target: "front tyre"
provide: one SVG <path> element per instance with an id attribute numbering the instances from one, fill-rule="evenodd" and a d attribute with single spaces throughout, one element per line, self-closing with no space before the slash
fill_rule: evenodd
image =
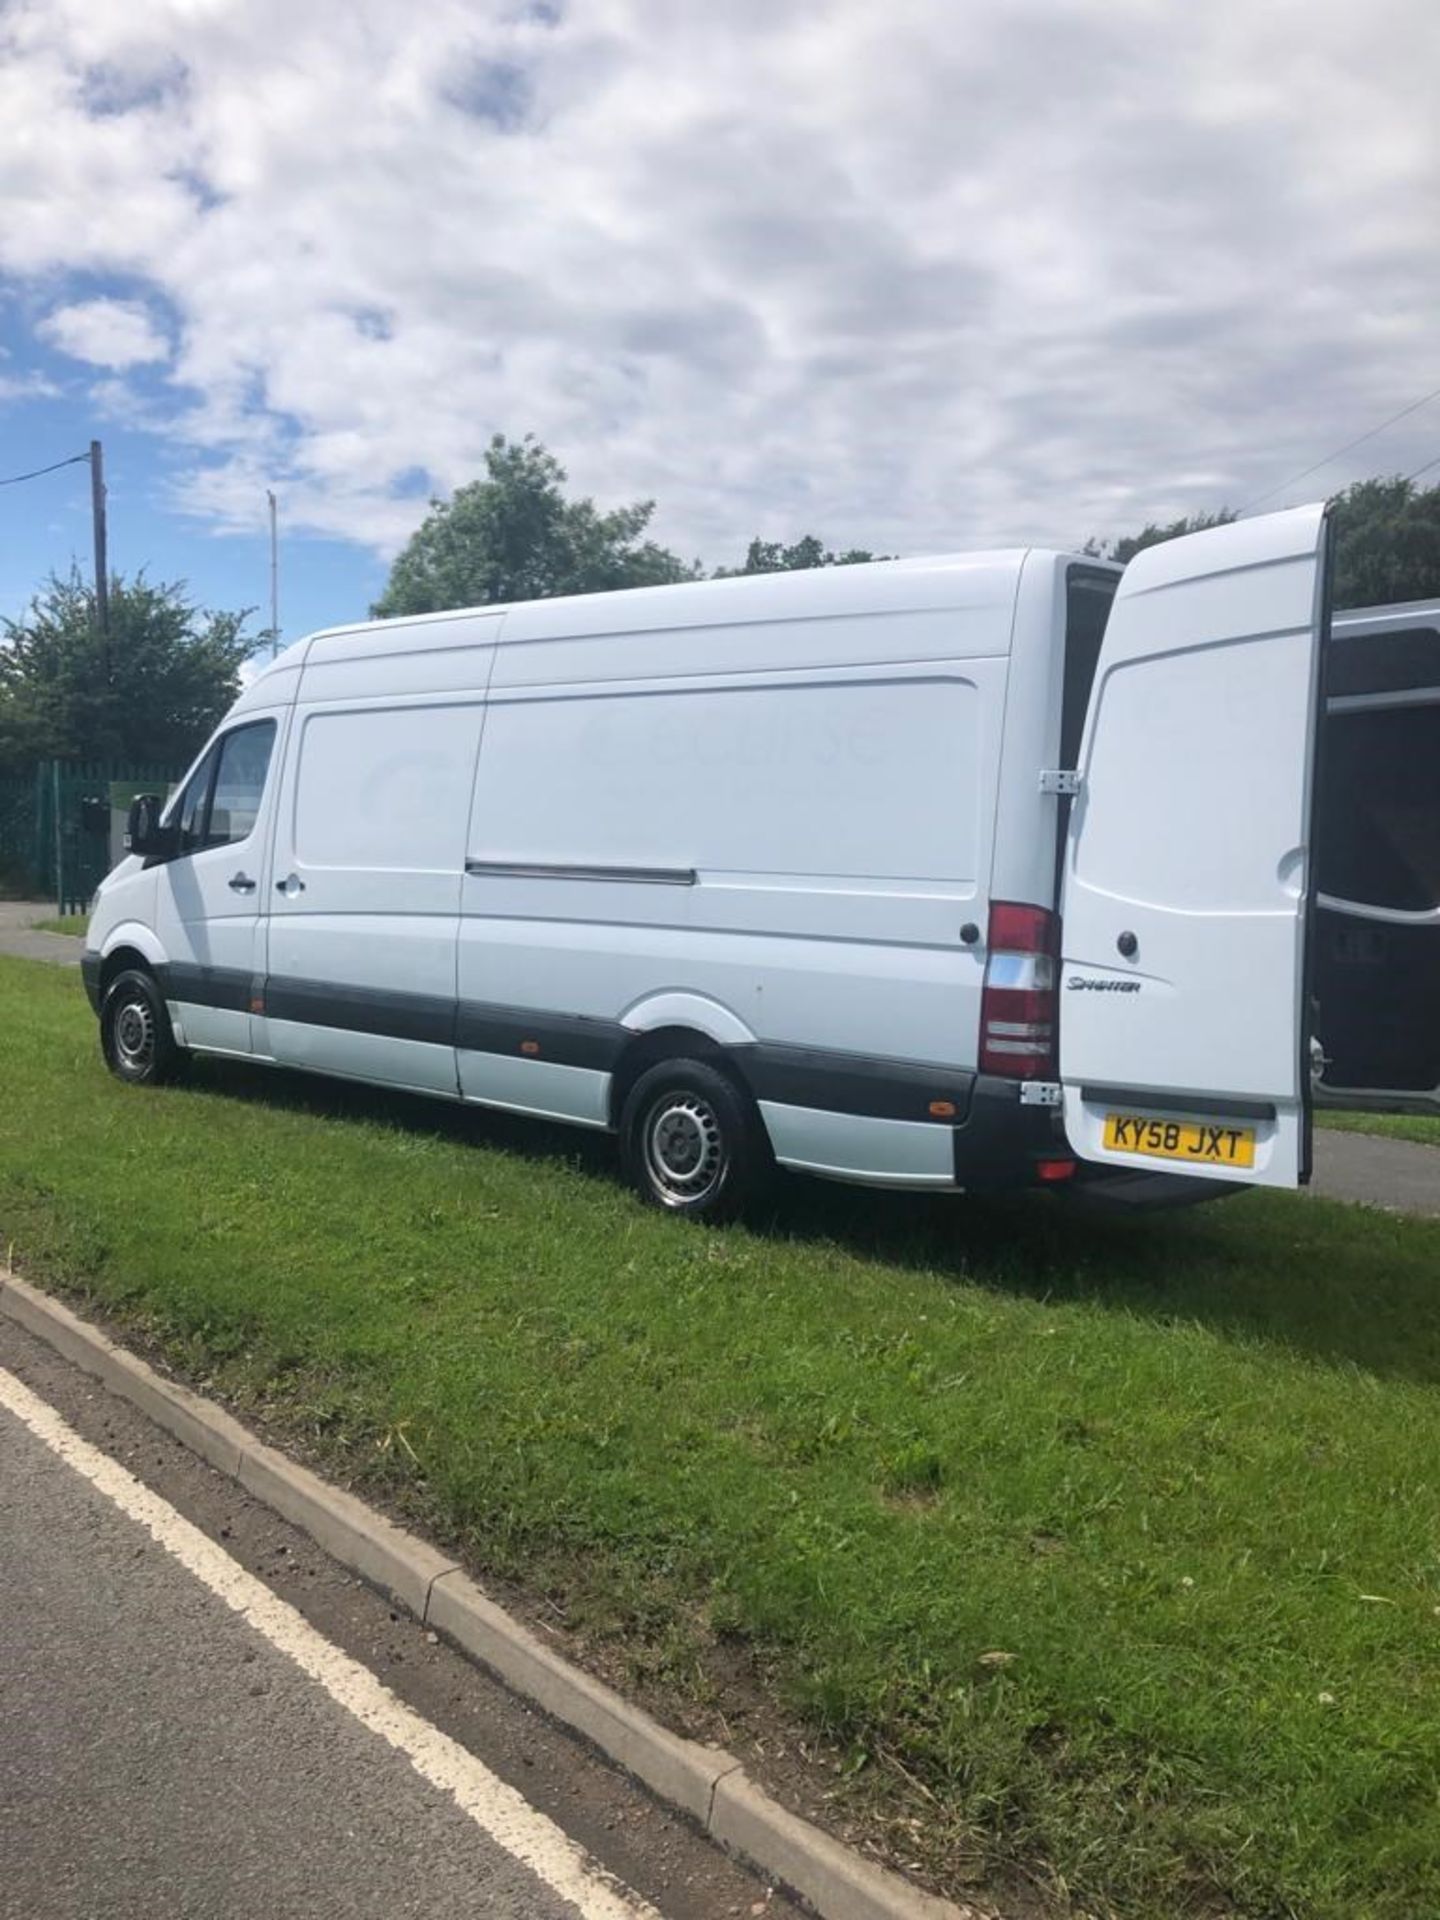
<path id="1" fill-rule="evenodd" d="M 107 1065 L 120 1080 L 137 1085 L 158 1084 L 176 1077 L 183 1061 L 183 1053 L 176 1043 L 167 1010 L 153 976 L 138 968 L 119 973 L 105 993 L 100 1019 L 102 1048 Z"/>
<path id="2" fill-rule="evenodd" d="M 689 1058 L 661 1062 L 642 1075 L 625 1099 L 620 1126 L 621 1153 L 626 1173 L 643 1199 L 664 1210 L 714 1220 L 730 1218 L 761 1191 L 772 1166 L 762 1123 L 747 1095 L 713 1065 Z"/>

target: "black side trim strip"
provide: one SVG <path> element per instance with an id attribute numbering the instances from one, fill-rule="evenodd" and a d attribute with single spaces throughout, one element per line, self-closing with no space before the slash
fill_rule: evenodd
<path id="1" fill-rule="evenodd" d="M 615 1021 L 410 993 L 272 976 L 263 982 L 263 1010 L 272 1018 L 501 1055 L 525 1054 L 546 1062 L 612 1073 L 625 1047 L 639 1036 Z M 730 1055 L 756 1098 L 860 1116 L 962 1126 L 969 1117 L 976 1076 L 964 1069 L 826 1050 L 763 1044 L 733 1048 Z M 244 971 L 174 964 L 162 970 L 166 996 L 198 1004 L 249 1010 L 262 986 Z M 1013 1085 L 997 1082 L 994 1090 L 1005 1104 L 1015 1105 Z M 935 1115 L 930 1109 L 936 1101 L 952 1103 L 953 1115 Z"/>
<path id="2" fill-rule="evenodd" d="M 455 1043 L 462 1050 L 508 1055 L 526 1052 L 551 1063 L 606 1072 L 612 1071 L 627 1041 L 635 1036 L 617 1022 L 575 1015 L 561 1015 L 500 1006 L 461 1002 L 456 1020 Z"/>
<path id="3" fill-rule="evenodd" d="M 80 968 L 82 980 L 88 1000 L 93 1010 L 98 1013 L 100 1006 L 99 987 L 103 961 L 99 953 L 87 951 L 81 955 Z"/>
<path id="4" fill-rule="evenodd" d="M 248 970 L 214 967 L 185 962 L 169 962 L 156 967 L 157 978 L 165 998 L 196 1005 L 243 1012 L 250 1010 L 253 975 Z"/>
<path id="5" fill-rule="evenodd" d="M 734 1057 L 757 1099 L 867 1117 L 959 1124 L 968 1115 L 975 1076 L 965 1070 L 885 1058 L 763 1043 L 734 1050 Z M 931 1102 L 948 1101 L 956 1109 L 952 1117 L 931 1114 Z"/>
<path id="6" fill-rule="evenodd" d="M 265 1012 L 269 1017 L 394 1038 L 451 1046 L 455 1041 L 456 1007 L 452 999 L 385 989 L 372 989 L 302 980 L 269 977 L 264 988 Z"/>
<path id="7" fill-rule="evenodd" d="M 662 868 L 550 863 L 519 863 L 466 858 L 465 873 L 472 877 L 490 877 L 573 880 L 649 884 L 691 887 L 697 885 L 698 877 L 694 868 Z"/>
<path id="8" fill-rule="evenodd" d="M 1120 1106 L 1134 1106 L 1154 1111 L 1193 1114 L 1209 1117 L 1273 1120 L 1278 1116 L 1275 1103 L 1251 1099 L 1203 1097 L 1147 1091 L 1127 1088 L 1081 1086 L 1081 1100 Z"/>

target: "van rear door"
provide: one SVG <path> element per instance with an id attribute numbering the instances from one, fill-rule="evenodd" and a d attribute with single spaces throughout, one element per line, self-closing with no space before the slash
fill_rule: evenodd
<path id="1" fill-rule="evenodd" d="M 1261 1185 L 1292 1186 L 1308 1178 L 1310 1141 L 1308 933 L 1313 909 L 1309 852 L 1328 572 L 1327 510 L 1313 506 L 1207 531 L 1143 551 L 1123 575 L 1104 636 L 1080 754 L 1081 788 L 1072 808 L 1063 864 L 1060 1061 L 1066 1135 L 1086 1161 Z"/>

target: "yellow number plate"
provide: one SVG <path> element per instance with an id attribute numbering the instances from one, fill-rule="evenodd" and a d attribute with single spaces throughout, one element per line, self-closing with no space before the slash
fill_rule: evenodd
<path id="1" fill-rule="evenodd" d="M 1114 1113 L 1106 1114 L 1104 1129 L 1105 1147 L 1157 1158 L 1248 1169 L 1254 1165 L 1255 1130 L 1219 1122 L 1174 1121 Z"/>

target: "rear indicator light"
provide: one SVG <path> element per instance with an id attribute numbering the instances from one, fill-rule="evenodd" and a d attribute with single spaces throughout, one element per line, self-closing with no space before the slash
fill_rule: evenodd
<path id="1" fill-rule="evenodd" d="M 982 994 L 979 1063 L 982 1072 L 1020 1079 L 1052 1078 L 1055 1060 L 1057 918 L 1044 908 L 994 901 L 990 910 L 986 967 Z"/>

